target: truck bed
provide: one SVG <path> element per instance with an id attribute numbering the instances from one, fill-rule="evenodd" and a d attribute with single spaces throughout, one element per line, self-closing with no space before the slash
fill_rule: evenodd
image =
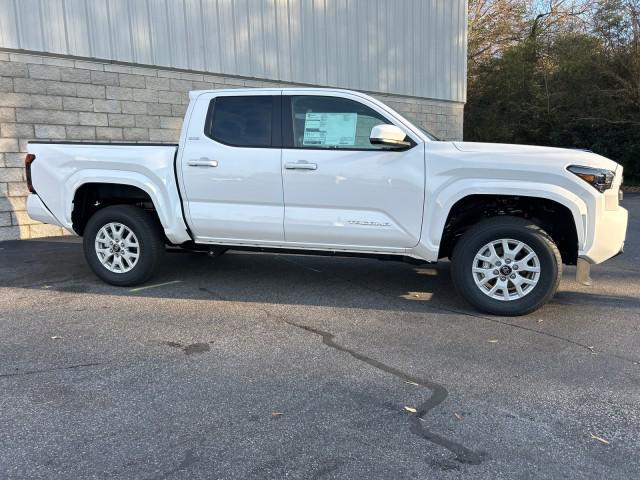
<path id="1" fill-rule="evenodd" d="M 38 208 L 44 213 L 49 212 L 55 222 L 51 218 L 47 218 L 48 223 L 56 223 L 73 232 L 72 210 L 73 206 L 73 196 L 80 186 L 89 183 L 125 184 L 139 188 L 150 196 L 156 208 L 163 226 L 171 239 L 181 242 L 189 239 L 183 217 L 181 201 L 176 178 L 175 161 L 178 145 L 157 143 L 58 142 L 33 141 L 28 143 L 28 152 L 36 156 L 31 165 L 31 176 L 34 192 L 28 200 L 32 206 L 41 203 L 44 208 Z"/>

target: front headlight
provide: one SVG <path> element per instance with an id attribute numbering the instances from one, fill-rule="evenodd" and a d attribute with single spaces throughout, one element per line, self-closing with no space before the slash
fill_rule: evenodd
<path id="1" fill-rule="evenodd" d="M 566 168 L 568 170 L 582 179 L 591 185 L 599 191 L 603 192 L 611 188 L 614 179 L 615 173 L 610 170 L 590 167 L 576 165 L 572 165 Z"/>

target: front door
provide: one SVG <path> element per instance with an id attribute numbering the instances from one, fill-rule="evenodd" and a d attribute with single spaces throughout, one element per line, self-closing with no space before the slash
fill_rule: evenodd
<path id="1" fill-rule="evenodd" d="M 382 124 L 392 124 L 374 103 L 350 94 L 335 95 L 329 92 L 325 94 L 293 95 L 283 97 L 283 147 L 282 156 L 285 211 L 284 225 L 286 241 L 324 248 L 334 246 L 344 248 L 372 250 L 377 248 L 398 249 L 414 247 L 420 240 L 423 211 L 425 180 L 424 144 L 419 139 L 410 141 L 411 146 L 400 150 L 370 143 L 369 138 L 372 127 Z"/>
<path id="2" fill-rule="evenodd" d="M 193 234 L 199 242 L 261 243 L 270 242 L 280 243 L 284 240 L 283 225 L 284 212 L 281 167 L 280 90 L 265 92 L 244 92 L 216 94 L 204 94 L 199 97 L 191 114 L 188 132 L 181 158 L 182 180 L 184 191 L 186 211 Z"/>

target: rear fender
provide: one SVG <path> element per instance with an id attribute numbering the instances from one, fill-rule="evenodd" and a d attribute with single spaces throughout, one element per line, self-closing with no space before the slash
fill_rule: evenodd
<path id="1" fill-rule="evenodd" d="M 66 180 L 64 190 L 65 194 L 64 203 L 65 207 L 64 214 L 65 227 L 72 229 L 72 219 L 73 201 L 77 190 L 83 185 L 90 183 L 122 184 L 136 187 L 147 193 L 151 199 L 167 238 L 172 242 L 178 244 L 189 240 L 182 217 L 179 198 L 172 199 L 168 189 L 161 189 L 148 177 L 138 172 L 103 171 L 92 169 L 85 169 L 77 172 Z"/>

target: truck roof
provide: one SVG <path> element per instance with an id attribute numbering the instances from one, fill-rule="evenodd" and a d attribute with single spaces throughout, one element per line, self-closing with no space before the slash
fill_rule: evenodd
<path id="1" fill-rule="evenodd" d="M 250 87 L 246 88 L 231 88 L 219 89 L 197 90 L 190 91 L 189 94 L 190 100 L 202 94 L 207 93 L 233 92 L 237 93 L 242 92 L 273 92 L 277 91 L 290 92 L 295 93 L 293 92 L 311 91 L 324 92 L 347 93 L 358 95 L 363 95 L 363 93 L 347 89 L 337 88 L 309 87 L 265 87 L 255 88 Z"/>

